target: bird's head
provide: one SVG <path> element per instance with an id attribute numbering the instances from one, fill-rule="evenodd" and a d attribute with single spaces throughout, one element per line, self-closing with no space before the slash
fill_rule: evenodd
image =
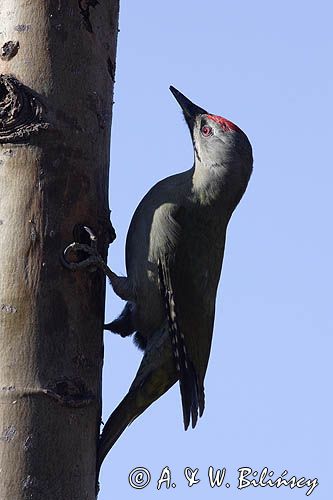
<path id="1" fill-rule="evenodd" d="M 170 89 L 182 109 L 191 134 L 194 149 L 196 174 L 199 182 L 208 188 L 208 182 L 214 179 L 214 185 L 219 178 L 222 184 L 228 184 L 229 189 L 234 188 L 235 190 L 244 192 L 251 174 L 253 162 L 252 151 L 251 145 L 245 133 L 236 125 L 223 117 L 211 114 L 193 103 L 189 99 L 171 85 Z"/>

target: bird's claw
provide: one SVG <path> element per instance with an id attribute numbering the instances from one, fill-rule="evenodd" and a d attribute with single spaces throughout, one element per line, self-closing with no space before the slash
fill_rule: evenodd
<path id="1" fill-rule="evenodd" d="M 63 265 L 67 268 L 71 270 L 75 270 L 89 267 L 93 266 L 102 267 L 104 266 L 104 262 L 102 258 L 99 254 L 97 248 L 97 238 L 93 231 L 87 226 L 83 226 L 85 230 L 89 235 L 90 241 L 91 243 L 89 244 L 74 242 L 68 245 L 63 252 L 61 258 Z M 79 262 L 73 262 L 68 260 L 68 256 L 72 251 L 73 253 L 82 251 L 90 256 Z"/>
<path id="2" fill-rule="evenodd" d="M 84 230 L 88 233 L 90 239 L 91 245 L 90 243 L 90 247 L 95 249 L 96 251 L 97 245 L 97 238 L 96 236 L 90 227 L 87 226 L 83 226 Z"/>
<path id="3" fill-rule="evenodd" d="M 68 269 L 74 270 L 89 267 L 93 265 L 95 266 L 100 264 L 101 258 L 96 249 L 86 244 L 82 244 L 74 242 L 66 247 L 63 253 L 63 263 Z M 76 252 L 78 251 L 83 251 L 89 255 L 89 257 L 79 262 L 72 262 L 68 261 L 67 257 L 70 252 Z"/>

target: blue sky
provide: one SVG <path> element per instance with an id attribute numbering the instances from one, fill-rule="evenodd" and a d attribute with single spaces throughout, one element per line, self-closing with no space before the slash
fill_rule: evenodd
<path id="1" fill-rule="evenodd" d="M 275 472 L 274 479 L 287 469 L 289 477 L 318 478 L 319 484 L 310 497 L 325 500 L 331 496 L 332 444 L 332 294 L 332 157 L 332 7 L 329 1 L 267 1 L 183 0 L 129 2 L 123 0 L 121 10 L 112 136 L 110 202 L 117 239 L 109 250 L 109 264 L 115 272 L 125 274 L 124 245 L 127 229 L 134 210 L 144 194 L 159 179 L 191 167 L 193 155 L 190 138 L 179 108 L 167 87 L 172 84 L 203 108 L 234 121 L 248 134 L 254 149 L 254 172 L 247 191 L 229 225 L 226 250 L 218 296 L 212 353 L 206 379 L 206 410 L 196 429 L 184 433 L 178 385 L 170 390 L 127 429 L 106 460 L 102 470 L 100 500 L 119 498 L 147 500 L 158 498 L 184 499 L 221 498 L 250 500 L 304 498 L 307 488 L 255 488 L 237 489 L 238 467 L 249 467 L 260 472 L 265 467 Z M 142 357 L 131 341 L 106 332 L 103 415 L 105 420 L 127 391 Z M 148 468 L 153 476 L 146 489 L 134 490 L 128 483 L 128 473 L 139 465 Z M 210 488 L 207 476 L 208 466 L 226 469 L 230 487 Z M 170 467 L 175 488 L 157 490 L 156 483 L 164 466 Z M 122 304 L 108 288 L 106 319 L 110 320 L 120 312 Z M 183 474 L 186 466 L 199 469 L 200 483 L 189 488 Z"/>

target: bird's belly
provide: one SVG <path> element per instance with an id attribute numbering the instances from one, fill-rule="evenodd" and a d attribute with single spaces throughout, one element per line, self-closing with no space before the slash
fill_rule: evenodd
<path id="1" fill-rule="evenodd" d="M 163 323 L 165 319 L 165 310 L 162 297 L 160 291 L 158 281 L 158 268 L 157 263 L 148 261 L 139 271 L 138 269 L 139 277 L 138 282 L 140 287 L 138 290 L 136 304 L 136 323 L 138 331 L 146 338 L 153 334 Z"/>
<path id="2" fill-rule="evenodd" d="M 223 255 L 225 224 L 212 225 L 211 218 L 190 213 L 183 221 L 182 227 L 178 225 L 171 215 L 170 205 L 164 204 L 155 210 L 153 215 L 149 215 L 150 229 L 147 233 L 147 224 L 137 225 L 135 233 L 131 237 L 131 254 L 133 258 L 128 259 L 128 276 L 132 281 L 136 297 L 136 323 L 138 330 L 144 337 L 148 337 L 165 322 L 166 317 L 165 306 L 159 286 L 158 273 L 158 261 L 166 256 L 173 258 L 177 253 L 177 259 L 184 263 L 179 270 L 183 283 L 178 282 L 179 292 L 184 294 L 189 287 L 198 302 L 204 301 L 211 309 L 210 299 L 214 303 Z"/>
<path id="3" fill-rule="evenodd" d="M 164 204 L 157 208 L 153 214 L 147 214 L 145 218 L 150 220 L 150 231 L 146 232 L 147 224 L 137 225 L 135 233 L 132 237 L 131 242 L 131 254 L 136 257 L 128 260 L 128 276 L 133 284 L 136 297 L 136 323 L 140 332 L 143 336 L 148 337 L 158 328 L 161 327 L 165 320 L 165 307 L 159 286 L 158 271 L 158 260 L 168 254 L 174 251 L 175 244 L 172 238 L 174 231 L 173 227 L 174 223 L 173 219 L 169 217 L 170 208 L 170 204 Z"/>

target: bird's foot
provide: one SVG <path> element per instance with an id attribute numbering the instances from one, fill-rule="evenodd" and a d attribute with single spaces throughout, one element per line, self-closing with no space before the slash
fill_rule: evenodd
<path id="1" fill-rule="evenodd" d="M 96 248 L 94 248 L 88 244 L 84 244 L 73 242 L 64 249 L 63 256 L 63 262 L 64 266 L 71 270 L 75 270 L 84 268 L 92 266 L 102 267 L 105 265 L 103 260 Z M 82 251 L 90 256 L 79 262 L 69 261 L 68 256 L 72 251 L 73 253 Z"/>
<path id="2" fill-rule="evenodd" d="M 103 259 L 99 253 L 97 249 L 97 238 L 93 231 L 87 226 L 83 226 L 83 228 L 89 236 L 90 243 L 84 243 L 74 242 L 67 246 L 63 252 L 61 258 L 63 265 L 67 268 L 71 270 L 75 270 L 90 267 L 99 267 L 105 272 L 106 265 Z M 88 256 L 80 261 L 76 261 L 68 260 L 70 254 L 76 254 L 74 253 L 84 254 Z"/>
<path id="3" fill-rule="evenodd" d="M 135 301 L 131 284 L 127 277 L 119 276 L 112 271 L 103 260 L 97 249 L 97 238 L 91 229 L 86 226 L 81 226 L 89 235 L 90 244 L 86 243 L 74 242 L 66 247 L 61 256 L 62 264 L 67 268 L 74 271 L 79 269 L 86 268 L 90 271 L 94 271 L 98 268 L 108 277 L 115 293 L 124 300 L 129 301 Z M 69 261 L 68 257 L 70 253 L 77 253 L 77 258 L 82 258 L 82 254 L 85 258 L 81 260 Z"/>
<path id="4" fill-rule="evenodd" d="M 107 266 L 97 249 L 97 238 L 93 231 L 87 226 L 81 226 L 88 234 L 90 243 L 84 243 L 74 242 L 66 247 L 61 256 L 62 264 L 67 268 L 73 271 L 84 268 L 89 268 L 90 271 L 94 271 L 98 268 L 110 279 L 111 283 L 115 279 L 119 279 L 117 275 Z M 70 253 L 85 254 L 89 256 L 79 261 L 69 261 L 68 257 Z"/>

